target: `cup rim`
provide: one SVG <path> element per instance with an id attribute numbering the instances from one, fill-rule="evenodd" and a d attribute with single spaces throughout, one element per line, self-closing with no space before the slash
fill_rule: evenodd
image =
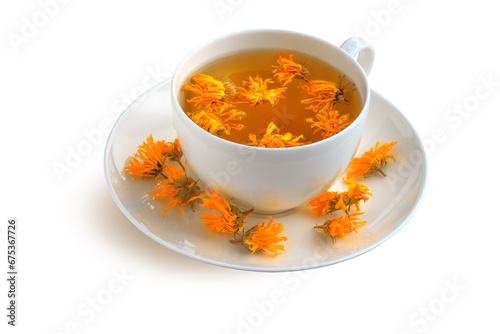
<path id="1" fill-rule="evenodd" d="M 333 141 L 342 141 L 344 137 L 349 135 L 349 129 L 353 129 L 355 124 L 362 122 L 365 115 L 368 111 L 370 102 L 370 88 L 367 76 L 360 64 L 350 55 L 343 49 L 321 38 L 292 30 L 280 29 L 265 29 L 252 29 L 235 31 L 215 37 L 199 45 L 190 51 L 181 61 L 177 66 L 172 77 L 171 94 L 174 107 L 174 113 L 180 116 L 183 120 L 184 124 L 188 125 L 193 131 L 197 131 L 201 137 L 208 140 L 212 140 L 221 145 L 230 146 L 237 149 L 244 148 L 250 150 L 254 149 L 258 152 L 269 152 L 274 154 L 281 152 L 280 154 L 297 153 L 301 153 L 328 145 Z M 305 37 L 330 46 L 339 51 L 351 60 L 354 65 L 361 74 L 366 86 L 366 96 L 363 102 L 363 107 L 357 117 L 344 129 L 340 132 L 330 137 L 308 144 L 294 147 L 276 148 L 271 148 L 245 145 L 221 138 L 204 130 L 195 123 L 188 117 L 179 103 L 175 90 L 180 69 L 196 53 L 212 44 L 235 35 L 257 34 L 261 33 L 281 33 Z"/>

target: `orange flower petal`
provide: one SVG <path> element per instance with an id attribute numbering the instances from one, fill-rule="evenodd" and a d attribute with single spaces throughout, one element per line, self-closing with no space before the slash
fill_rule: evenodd
<path id="1" fill-rule="evenodd" d="M 244 243 L 247 248 L 253 253 L 260 250 L 264 248 L 267 249 L 275 255 L 281 254 L 279 253 L 284 251 L 284 246 L 276 243 L 288 240 L 286 237 L 279 237 L 278 235 L 284 231 L 284 226 L 280 223 L 273 223 L 273 219 L 271 216 L 268 217 L 270 220 L 266 227 L 262 221 L 244 234 Z"/>
<path id="2" fill-rule="evenodd" d="M 192 77 L 192 80 L 196 82 L 196 84 L 188 84 L 183 86 L 184 90 L 194 93 L 195 97 L 187 100 L 187 102 L 194 102 L 197 109 L 203 109 L 208 106 L 214 106 L 220 105 L 224 102 L 222 100 L 226 94 L 224 84 L 208 75 L 207 75 L 201 73 L 197 75 Z"/>
<path id="3" fill-rule="evenodd" d="M 278 66 L 272 65 L 275 69 L 273 72 L 277 82 L 285 86 L 291 82 L 294 78 L 303 79 L 310 73 L 304 66 L 297 63 L 293 62 L 293 54 L 290 54 L 290 58 L 285 58 L 281 53 L 277 59 Z"/>
<path id="4" fill-rule="evenodd" d="M 250 143 L 246 145 L 252 146 L 272 148 L 280 148 L 301 146 L 309 143 L 307 142 L 298 142 L 304 138 L 304 135 L 294 136 L 290 133 L 287 133 L 283 135 L 279 135 L 279 129 L 273 122 L 269 123 L 266 131 L 264 135 L 258 137 L 254 134 L 249 134 Z"/>
<path id="5" fill-rule="evenodd" d="M 374 172 L 378 172 L 385 176 L 385 174 L 382 169 L 386 164 L 389 158 L 394 158 L 393 154 L 388 153 L 394 146 L 398 142 L 394 141 L 389 143 L 381 144 L 377 141 L 376 145 L 368 151 L 363 153 L 361 157 L 357 157 L 352 160 L 349 166 L 347 171 L 346 176 L 347 181 L 352 180 L 360 176 L 364 176 L 366 177 L 370 175 Z"/>
<path id="6" fill-rule="evenodd" d="M 238 98 L 245 99 L 250 102 L 251 105 L 257 105 L 261 103 L 270 102 L 272 106 L 277 103 L 279 99 L 286 97 L 282 94 L 287 90 L 287 87 L 283 87 L 274 89 L 268 89 L 267 85 L 274 82 L 270 79 L 263 80 L 258 74 L 255 78 L 249 77 L 249 81 L 243 81 L 243 85 L 247 88 L 238 88 L 239 93 Z"/>
<path id="7" fill-rule="evenodd" d="M 219 214 L 208 213 L 199 211 L 202 215 L 200 219 L 204 220 L 204 224 L 207 224 L 210 230 L 215 230 L 222 233 L 229 234 L 233 234 L 239 231 L 243 230 L 246 219 L 246 215 L 242 224 L 239 223 L 237 214 L 233 212 L 233 210 L 229 202 L 220 197 L 213 189 L 211 194 L 207 191 L 207 197 L 203 198 L 203 202 L 200 206 L 208 210 L 216 211 Z"/>
<path id="8" fill-rule="evenodd" d="M 124 168 L 127 173 L 131 175 L 143 177 L 155 177 L 162 171 L 165 164 L 165 156 L 169 159 L 174 156 L 179 158 L 179 162 L 182 156 L 182 152 L 176 138 L 174 142 L 157 141 L 155 142 L 151 134 L 143 144 L 138 147 L 138 150 L 131 159 L 129 165 Z"/>
<path id="9" fill-rule="evenodd" d="M 342 217 L 336 217 L 326 222 L 321 226 L 315 226 L 316 229 L 325 234 L 329 235 L 332 239 L 333 242 L 337 237 L 343 240 L 346 233 L 357 232 L 358 225 L 366 223 L 366 221 L 361 221 L 357 216 L 363 213 L 357 213 L 353 214 L 349 214 Z"/>
<path id="10" fill-rule="evenodd" d="M 336 110 L 331 110 L 327 112 L 318 112 L 315 116 L 315 118 L 311 118 L 306 120 L 309 124 L 310 122 L 313 129 L 315 128 L 314 133 L 321 131 L 322 137 L 327 138 L 332 136 L 340 132 L 353 122 L 353 120 L 349 119 L 350 115 L 346 114 L 339 116 L 338 111 Z"/>
<path id="11" fill-rule="evenodd" d="M 168 200 L 168 203 L 165 208 L 163 215 L 176 205 L 180 205 L 180 215 L 182 215 L 182 208 L 188 205 L 192 205 L 195 200 L 204 197 L 196 181 L 186 175 L 185 167 L 183 171 L 181 168 L 171 165 L 167 165 L 161 175 L 165 176 L 165 179 L 160 179 L 158 183 L 160 187 L 158 189 L 154 190 L 149 193 L 155 200 L 159 198 L 164 198 Z"/>

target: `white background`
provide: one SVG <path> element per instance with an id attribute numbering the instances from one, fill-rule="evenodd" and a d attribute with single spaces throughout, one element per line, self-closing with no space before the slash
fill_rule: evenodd
<path id="1" fill-rule="evenodd" d="M 6 326 L 7 287 L 5 278 L 0 285 L 1 332 L 16 333 L 282 333 L 306 332 L 371 333 L 492 333 L 498 331 L 499 289 L 500 220 L 497 213 L 500 82 L 499 12 L 489 0 L 461 1 L 400 0 L 354 1 L 266 1 L 262 0 L 136 1 L 26 1 L 4 1 L 0 6 L 1 179 L 1 269 L 6 272 L 6 222 L 9 217 L 19 218 L 19 264 L 18 327 Z M 95 144 L 76 166 L 59 178 L 52 168 L 55 162 L 64 163 L 69 151 L 86 139 L 84 133 L 114 122 L 132 98 L 155 83 L 155 78 L 167 79 L 185 54 L 204 41 L 228 32 L 254 28 L 284 28 L 312 34 L 338 45 L 354 34 L 365 34 L 377 50 L 375 65 L 369 79 L 373 89 L 385 96 L 409 118 L 426 144 L 429 162 L 428 188 L 420 208 L 410 222 L 390 240 L 369 253 L 337 265 L 299 273 L 266 274 L 225 269 L 189 259 L 154 242 L 129 223 L 112 200 L 105 183 L 102 162 L 105 139 Z M 110 298 L 99 312 L 90 312 L 89 302 L 108 288 Z M 283 295 L 271 308 L 268 301 L 276 293 Z M 123 284 L 113 278 L 121 271 L 127 278 Z M 29 30 L 27 21 L 39 25 Z"/>

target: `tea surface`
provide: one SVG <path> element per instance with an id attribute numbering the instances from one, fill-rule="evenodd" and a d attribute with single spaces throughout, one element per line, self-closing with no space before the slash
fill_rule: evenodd
<path id="1" fill-rule="evenodd" d="M 317 112 L 307 108 L 308 104 L 300 103 L 303 99 L 312 98 L 302 89 L 307 80 L 295 78 L 290 83 L 286 85 L 287 89 L 283 94 L 285 98 L 280 98 L 276 104 L 262 103 L 255 105 L 248 103 L 235 103 L 236 109 L 243 111 L 247 115 L 239 122 L 245 126 L 240 130 L 232 130 L 230 134 L 221 134 L 217 136 L 241 144 L 249 144 L 249 134 L 261 135 L 265 133 L 269 123 L 273 122 L 279 129 L 280 134 L 290 133 L 295 136 L 304 135 L 300 142 L 316 142 L 324 139 L 321 131 L 315 131 L 306 120 L 315 117 Z M 222 82 L 230 81 L 237 87 L 244 87 L 243 82 L 249 80 L 249 76 L 254 78 L 258 76 L 264 79 L 272 79 L 274 83 L 269 83 L 267 89 L 273 89 L 284 87 L 275 80 L 273 71 L 280 53 L 286 58 L 293 52 L 293 61 L 304 66 L 308 71 L 308 80 L 322 80 L 332 82 L 339 86 L 348 86 L 349 82 L 340 71 L 315 58 L 295 51 L 291 52 L 286 50 L 265 49 L 240 53 L 220 59 L 198 70 L 192 76 L 202 73 L 210 76 Z M 350 120 L 355 120 L 362 108 L 362 100 L 356 88 L 351 84 L 354 89 L 344 89 L 344 95 L 345 101 L 338 102 L 332 107 L 341 115 L 348 114 Z M 185 91 L 181 95 L 183 109 L 188 115 L 198 112 L 194 103 L 186 101 L 196 96 L 193 92 Z"/>

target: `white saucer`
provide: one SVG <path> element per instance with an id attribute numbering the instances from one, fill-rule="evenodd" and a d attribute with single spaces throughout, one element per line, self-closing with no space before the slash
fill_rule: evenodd
<path id="1" fill-rule="evenodd" d="M 154 187 L 153 180 L 132 180 L 122 172 L 126 159 L 135 153 L 138 147 L 151 133 L 155 140 L 174 141 L 176 133 L 172 126 L 170 91 L 171 79 L 155 86 L 136 100 L 123 112 L 110 133 L 105 151 L 104 166 L 107 183 L 113 197 L 120 209 L 133 224 L 152 239 L 172 250 L 192 258 L 216 265 L 238 269 L 257 271 L 287 271 L 309 269 L 330 265 L 356 257 L 376 247 L 391 237 L 406 224 L 418 208 L 425 189 L 427 172 L 426 160 L 422 143 L 411 124 L 393 105 L 376 92 L 372 91 L 370 107 L 367 123 L 358 151 L 358 155 L 373 146 L 377 141 L 383 142 L 398 141 L 393 149 L 396 159 L 395 163 L 390 162 L 384 170 L 388 176 L 384 177 L 377 175 L 360 182 L 368 186 L 374 197 L 360 206 L 365 213 L 360 217 L 368 222 L 358 227 L 358 233 L 347 234 L 344 240 L 337 240 L 333 245 L 332 240 L 312 227 L 321 224 L 326 220 L 313 215 L 311 208 L 305 206 L 274 216 L 276 222 L 282 222 L 285 228 L 284 236 L 289 238 L 284 244 L 286 252 L 276 257 L 258 253 L 252 255 L 242 245 L 229 243 L 230 236 L 210 231 L 201 221 L 198 213 L 186 207 L 180 217 L 176 207 L 162 217 L 164 204 L 153 200 L 148 194 Z M 251 215 L 247 223 L 248 228 L 263 220 L 267 223 L 267 216 Z M 345 185 L 340 181 L 334 188 L 345 189 Z"/>

